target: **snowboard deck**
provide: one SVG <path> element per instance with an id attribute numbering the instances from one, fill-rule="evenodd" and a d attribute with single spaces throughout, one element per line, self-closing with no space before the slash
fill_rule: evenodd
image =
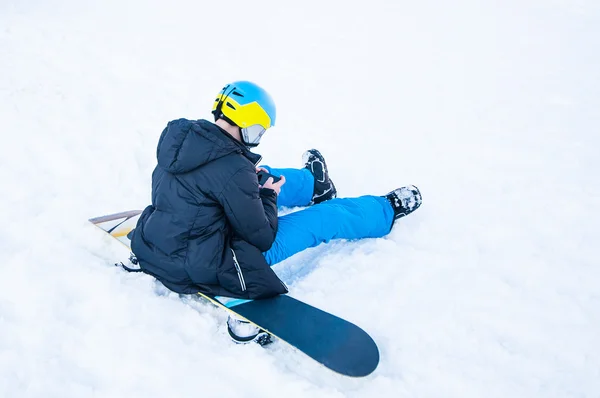
<path id="1" fill-rule="evenodd" d="M 361 328 L 343 319 L 319 309 L 287 295 L 281 295 L 270 299 L 250 300 L 206 295 L 198 291 L 197 294 L 215 305 L 243 318 L 277 338 L 284 341 L 331 370 L 340 374 L 353 377 L 364 377 L 373 372 L 379 363 L 379 351 L 373 339 Z M 127 235 L 137 224 L 141 211 L 133 210 L 90 219 L 89 221 L 119 241 L 130 250 L 130 242 Z"/>

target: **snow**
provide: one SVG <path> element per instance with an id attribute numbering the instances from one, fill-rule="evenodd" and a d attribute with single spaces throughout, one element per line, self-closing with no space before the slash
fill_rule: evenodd
<path id="1" fill-rule="evenodd" d="M 597 1 L 538 0 L 481 2 L 471 0 L 282 2 L 262 0 L 225 2 L 113 0 L 86 2 L 67 0 L 31 1 L 4 0 L 0 4 L 0 226 L 0 397 L 155 397 L 200 395 L 210 397 L 540 397 L 600 397 L 600 275 L 597 248 L 600 220 L 599 100 L 600 86 L 600 7 Z M 208 118 L 214 96 L 225 83 L 237 79 L 254 80 L 270 90 L 278 104 L 278 121 L 258 151 L 271 166 L 299 167 L 303 150 L 315 146 L 325 155 L 340 195 L 383 194 L 402 185 L 416 184 L 424 195 L 422 208 L 399 222 L 388 237 L 354 242 L 337 241 L 307 251 L 275 267 L 297 298 L 352 321 L 367 330 L 380 346 L 381 364 L 368 378 L 353 379 L 335 375 L 282 343 L 268 348 L 233 345 L 225 330 L 226 314 L 213 307 L 174 295 L 147 276 L 120 272 L 112 263 L 127 259 L 127 250 L 85 221 L 92 217 L 146 206 L 158 136 L 168 121 L 179 117 Z"/>

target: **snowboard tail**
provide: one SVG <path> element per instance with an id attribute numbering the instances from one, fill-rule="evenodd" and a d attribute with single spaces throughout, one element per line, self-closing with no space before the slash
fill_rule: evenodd
<path id="1" fill-rule="evenodd" d="M 270 299 L 254 300 L 231 298 L 219 296 L 210 296 L 199 292 L 198 295 L 218 306 L 246 320 L 299 350 L 331 370 L 347 376 L 358 377 L 367 376 L 375 370 L 379 361 L 379 351 L 373 339 L 361 328 L 343 319 L 300 301 L 288 295 L 281 295 Z M 130 242 L 127 235 L 137 224 L 141 211 L 133 210 L 95 218 L 88 220 L 130 249 Z"/>

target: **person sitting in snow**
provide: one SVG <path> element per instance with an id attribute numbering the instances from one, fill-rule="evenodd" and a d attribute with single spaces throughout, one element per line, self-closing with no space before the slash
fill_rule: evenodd
<path id="1" fill-rule="evenodd" d="M 212 110 L 215 121 L 179 119 L 169 122 L 159 138 L 157 153 L 158 164 L 152 174 L 152 204 L 146 207 L 131 235 L 131 248 L 142 270 L 155 277 L 169 289 L 179 293 L 215 295 L 251 299 L 263 299 L 287 293 L 288 289 L 272 270 L 272 266 L 303 250 L 334 239 L 353 239 L 381 237 L 389 233 L 395 221 L 415 211 L 421 204 L 421 194 L 415 186 L 401 187 L 381 196 L 363 196 L 355 198 L 336 198 L 338 192 L 329 175 L 325 159 L 317 149 L 309 149 L 302 155 L 303 169 L 257 167 L 262 157 L 249 150 L 259 144 L 262 136 L 276 122 L 276 108 L 271 96 L 261 87 L 249 81 L 237 81 L 225 86 L 218 94 Z M 240 342 L 265 340 L 261 330 L 231 317 L 227 326 L 233 338 Z M 260 186 L 257 177 L 259 169 L 282 178 L 275 183 L 271 177 Z M 308 206 L 304 210 L 278 217 L 278 207 Z"/>

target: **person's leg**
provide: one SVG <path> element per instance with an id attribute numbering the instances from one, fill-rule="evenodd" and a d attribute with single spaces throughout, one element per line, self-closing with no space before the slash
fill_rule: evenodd
<path id="1" fill-rule="evenodd" d="M 282 186 L 281 191 L 278 197 L 278 206 L 286 207 L 305 206 L 309 205 L 312 200 L 314 189 L 314 175 L 306 168 L 301 169 L 285 168 L 273 168 L 261 165 L 264 168 L 270 173 L 277 176 L 285 175 L 286 183 Z"/>
<path id="2" fill-rule="evenodd" d="M 386 198 L 377 196 L 363 196 L 358 198 L 334 199 L 308 208 L 304 210 L 282 216 L 278 220 L 278 230 L 275 241 L 270 250 L 264 253 L 268 264 L 273 265 L 307 248 L 316 246 L 332 239 L 355 239 L 384 236 L 389 233 L 394 217 L 394 211 L 390 203 Z"/>

